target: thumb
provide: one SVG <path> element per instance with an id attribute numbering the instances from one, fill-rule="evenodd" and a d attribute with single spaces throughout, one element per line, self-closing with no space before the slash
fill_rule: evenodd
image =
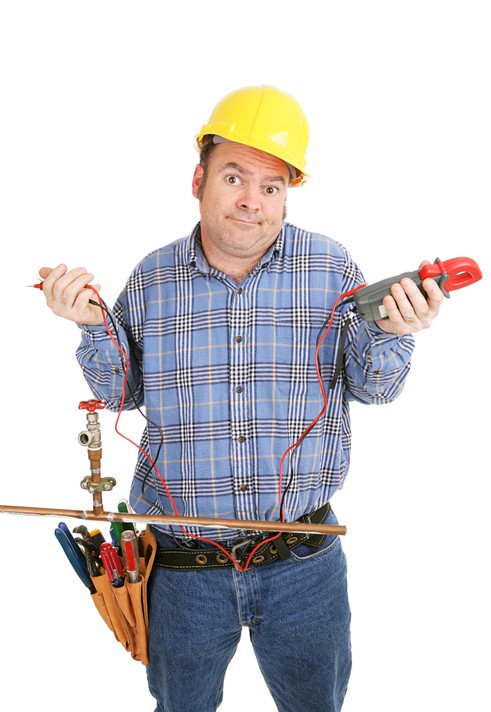
<path id="1" fill-rule="evenodd" d="M 39 275 L 42 279 L 46 279 L 51 272 L 52 272 L 53 268 L 47 267 L 41 267 L 39 270 Z"/>

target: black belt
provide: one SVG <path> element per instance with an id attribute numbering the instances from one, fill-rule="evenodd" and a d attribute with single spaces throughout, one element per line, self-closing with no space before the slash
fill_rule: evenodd
<path id="1" fill-rule="evenodd" d="M 173 548 L 161 547 L 157 549 L 154 565 L 161 568 L 185 571 L 204 569 L 223 569 L 230 568 L 235 565 L 229 556 L 233 558 L 240 566 L 244 566 L 252 550 L 264 539 L 271 539 L 275 534 L 268 534 L 267 536 L 243 538 L 231 545 L 222 547 L 230 556 L 224 554 L 221 550 L 215 547 L 203 547 L 197 546 L 189 548 L 184 544 L 180 547 Z M 325 540 L 325 535 L 300 533 L 284 533 L 273 541 L 269 541 L 257 550 L 249 563 L 249 567 L 255 567 L 286 559 L 290 556 L 290 552 L 302 544 L 306 544 L 315 548 L 319 548 Z M 322 524 L 326 519 L 331 509 L 329 501 L 319 509 L 301 517 L 296 521 L 305 523 Z"/>

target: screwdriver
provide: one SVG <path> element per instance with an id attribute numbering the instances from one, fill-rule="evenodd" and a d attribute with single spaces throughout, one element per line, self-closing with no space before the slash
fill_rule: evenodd
<path id="1" fill-rule="evenodd" d="M 100 550 L 104 568 L 109 579 L 114 587 L 120 587 L 124 585 L 124 579 L 123 570 L 116 549 L 113 544 L 106 542 L 101 545 Z"/>
<path id="2" fill-rule="evenodd" d="M 121 539 L 121 544 L 123 563 L 125 569 L 130 583 L 136 583 L 140 580 L 139 571 L 139 563 L 138 542 L 134 532 L 130 530 L 126 530 L 122 532 Z"/>

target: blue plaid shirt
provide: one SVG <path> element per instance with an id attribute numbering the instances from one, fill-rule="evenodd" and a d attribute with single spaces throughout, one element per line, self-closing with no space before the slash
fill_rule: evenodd
<path id="1" fill-rule="evenodd" d="M 208 264 L 200 246 L 199 224 L 191 235 L 154 251 L 136 266 L 114 308 L 121 344 L 132 359 L 128 383 L 136 399 L 154 425 L 145 425 L 141 445 L 154 458 L 181 515 L 228 518 L 280 520 L 278 492 L 280 458 L 324 407 L 315 367 L 315 343 L 337 297 L 365 281 L 344 246 L 326 237 L 306 232 L 286 222 L 276 241 L 253 271 L 239 284 Z M 332 328 L 320 349 L 320 359 L 329 402 L 327 411 L 285 465 L 284 484 L 290 483 L 284 504 L 285 521 L 292 521 L 326 503 L 344 482 L 349 466 L 351 433 L 348 402 L 389 403 L 400 393 L 410 366 L 414 338 L 391 336 L 359 318 L 351 302 L 337 308 Z M 76 355 L 95 397 L 106 401 L 108 409 L 118 411 L 121 401 L 123 371 L 120 356 L 103 327 L 82 327 L 82 341 Z M 131 488 L 130 503 L 137 513 L 174 514 L 164 488 L 146 458 L 140 452 Z M 327 390 L 333 374 L 342 328 L 348 318 L 350 323 L 344 348 L 344 370 L 334 390 Z M 188 532 L 222 541 L 243 535 L 242 531 L 193 527 Z M 135 407 L 129 393 L 125 394 L 125 408 Z"/>

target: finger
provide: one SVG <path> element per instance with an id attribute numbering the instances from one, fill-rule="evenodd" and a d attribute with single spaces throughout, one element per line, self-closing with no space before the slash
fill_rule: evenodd
<path id="1" fill-rule="evenodd" d="M 71 308 L 74 304 L 76 299 L 85 289 L 86 284 L 93 278 L 93 274 L 87 272 L 85 268 L 75 268 L 67 272 L 57 279 L 53 286 L 53 297 L 59 304 Z"/>
<path id="2" fill-rule="evenodd" d="M 408 323 L 404 318 L 400 305 L 400 299 L 399 294 L 396 299 L 395 297 L 391 295 L 384 297 L 384 306 L 389 320 L 397 327 L 408 325 Z M 409 322 L 413 317 L 414 311 L 406 298 L 407 307 L 405 307 L 405 313 L 409 318 Z"/>
<path id="3" fill-rule="evenodd" d="M 444 294 L 435 280 L 431 278 L 428 278 L 424 280 L 422 285 L 424 289 L 428 296 L 427 302 L 429 307 L 430 311 L 438 310 L 442 303 L 444 298 Z"/>
<path id="4" fill-rule="evenodd" d="M 40 276 L 44 279 L 43 291 L 46 287 L 48 292 L 50 291 L 55 281 L 65 274 L 68 268 L 65 264 L 59 264 L 56 268 L 42 267 L 39 271 Z"/>
<path id="5" fill-rule="evenodd" d="M 53 268 L 49 267 L 41 267 L 38 272 L 39 276 L 44 280 L 46 279 L 53 270 Z"/>
<path id="6" fill-rule="evenodd" d="M 395 301 L 398 309 L 403 319 L 408 323 L 412 321 L 426 310 L 426 301 L 416 285 L 411 279 L 405 279 L 399 284 L 392 285 L 391 294 Z"/>
<path id="7" fill-rule="evenodd" d="M 39 270 L 39 274 L 43 279 L 43 293 L 45 297 L 47 305 L 52 309 L 53 299 L 53 288 L 57 280 L 65 273 L 68 268 L 65 264 L 59 264 L 57 267 L 53 268 L 44 267 Z"/>
<path id="8" fill-rule="evenodd" d="M 383 302 L 387 315 L 387 319 L 377 322 L 381 328 L 389 333 L 406 334 L 411 333 L 412 329 L 411 320 L 407 321 L 404 319 L 399 307 L 398 303 L 392 295 L 388 295 L 384 297 Z"/>
<path id="9" fill-rule="evenodd" d="M 383 301 L 387 314 L 388 320 L 377 322 L 380 328 L 391 333 L 406 334 L 418 331 L 431 325 L 433 318 L 438 314 L 440 306 L 443 300 L 443 293 L 433 278 L 425 279 L 422 285 L 424 293 L 413 280 L 407 278 L 391 286 L 391 294 L 385 297 Z"/>

